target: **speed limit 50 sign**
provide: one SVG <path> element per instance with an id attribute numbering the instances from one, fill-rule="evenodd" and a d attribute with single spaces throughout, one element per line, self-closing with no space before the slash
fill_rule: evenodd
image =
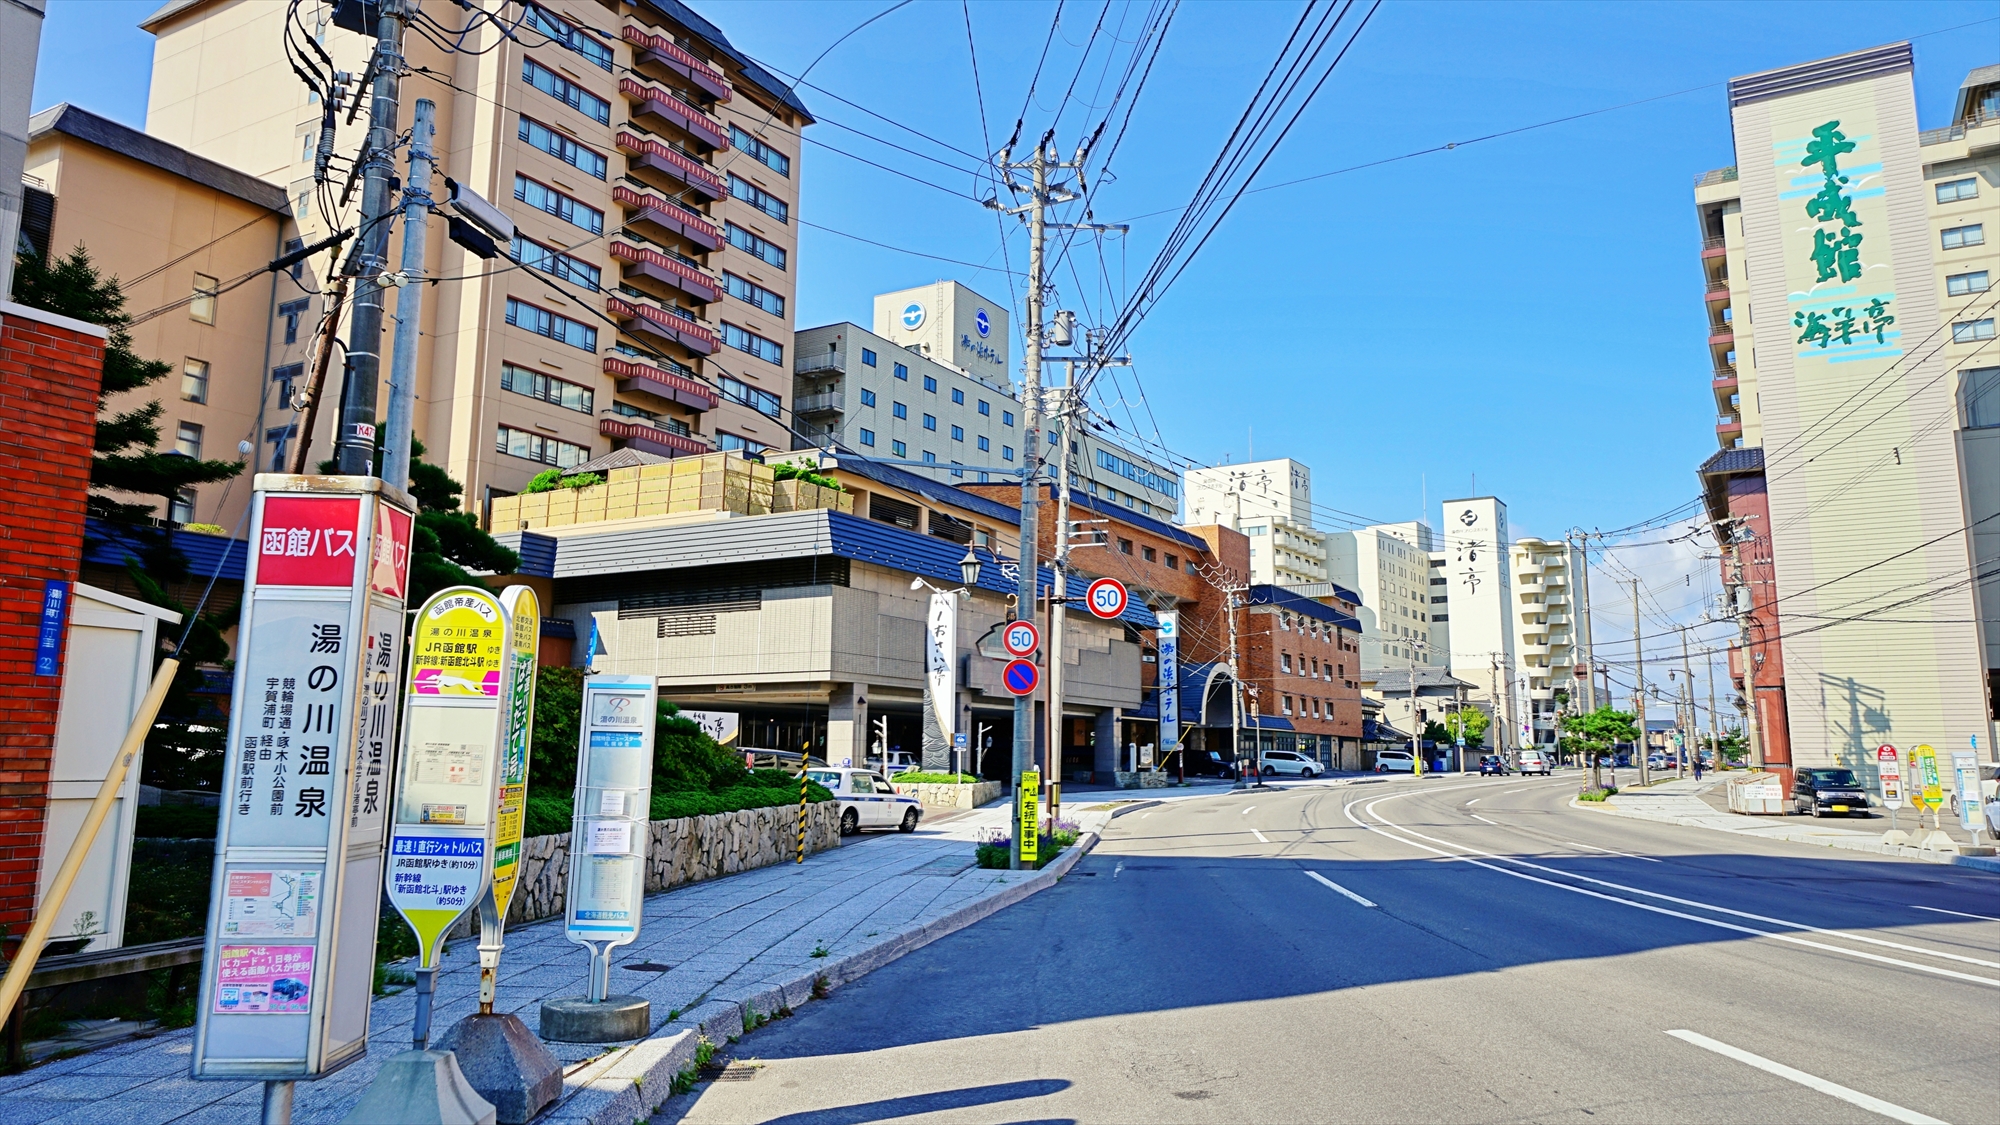
<path id="1" fill-rule="evenodd" d="M 1108 620 L 1120 617 L 1127 607 L 1129 598 L 1126 588 L 1117 580 L 1110 578 L 1100 578 L 1090 584 L 1086 594 L 1086 606 L 1095 617 Z"/>
<path id="2" fill-rule="evenodd" d="M 1025 620 L 1016 620 L 1008 624 L 1001 634 L 1002 646 L 1008 654 L 1014 657 L 1029 657 L 1036 651 L 1040 643 L 1039 631 L 1033 623 Z"/>

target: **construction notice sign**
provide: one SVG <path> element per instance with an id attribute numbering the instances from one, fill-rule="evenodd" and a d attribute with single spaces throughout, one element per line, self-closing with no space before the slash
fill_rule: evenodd
<path id="1" fill-rule="evenodd" d="M 1040 780 L 1039 771 L 1030 770 L 1022 772 L 1019 791 L 1019 816 L 1016 828 L 1020 845 L 1020 856 L 1023 863 L 1033 864 L 1038 858 L 1039 832 L 1039 806 Z"/>

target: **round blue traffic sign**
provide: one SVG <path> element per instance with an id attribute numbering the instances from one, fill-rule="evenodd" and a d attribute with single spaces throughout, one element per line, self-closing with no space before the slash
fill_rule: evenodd
<path id="1" fill-rule="evenodd" d="M 1026 696 L 1032 694 L 1039 686 L 1039 670 L 1033 662 L 1025 659 L 1016 659 L 1006 663 L 1002 674 L 1004 684 L 1009 692 L 1017 696 Z"/>
<path id="2" fill-rule="evenodd" d="M 976 311 L 975 318 L 975 327 L 980 337 L 985 338 L 990 334 L 991 322 L 987 311 L 982 308 Z"/>

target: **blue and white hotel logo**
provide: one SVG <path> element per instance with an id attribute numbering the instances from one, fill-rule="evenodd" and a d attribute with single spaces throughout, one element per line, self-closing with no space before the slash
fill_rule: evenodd
<path id="1" fill-rule="evenodd" d="M 982 339 L 987 337 L 990 333 L 991 323 L 987 311 L 982 308 L 976 311 L 974 320 L 976 330 Z"/>
<path id="2" fill-rule="evenodd" d="M 926 310 L 921 303 L 913 301 L 907 305 L 901 314 L 901 321 L 906 330 L 915 330 L 921 327 L 926 318 Z"/>

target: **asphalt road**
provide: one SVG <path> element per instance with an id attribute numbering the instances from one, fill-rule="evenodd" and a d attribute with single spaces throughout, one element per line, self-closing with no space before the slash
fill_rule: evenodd
<path id="1" fill-rule="evenodd" d="M 1344 787 L 1319 783 L 1195 799 L 1125 815 L 1061 884 L 904 958 L 726 1049 L 738 1065 L 662 1109 L 655 1122 L 995 1122 L 1582 1121 L 1689 1122 L 2000 1121 L 2000 878 L 1967 870 L 1760 841 L 1570 808 L 1575 774 L 1549 779 L 1447 777 Z"/>

